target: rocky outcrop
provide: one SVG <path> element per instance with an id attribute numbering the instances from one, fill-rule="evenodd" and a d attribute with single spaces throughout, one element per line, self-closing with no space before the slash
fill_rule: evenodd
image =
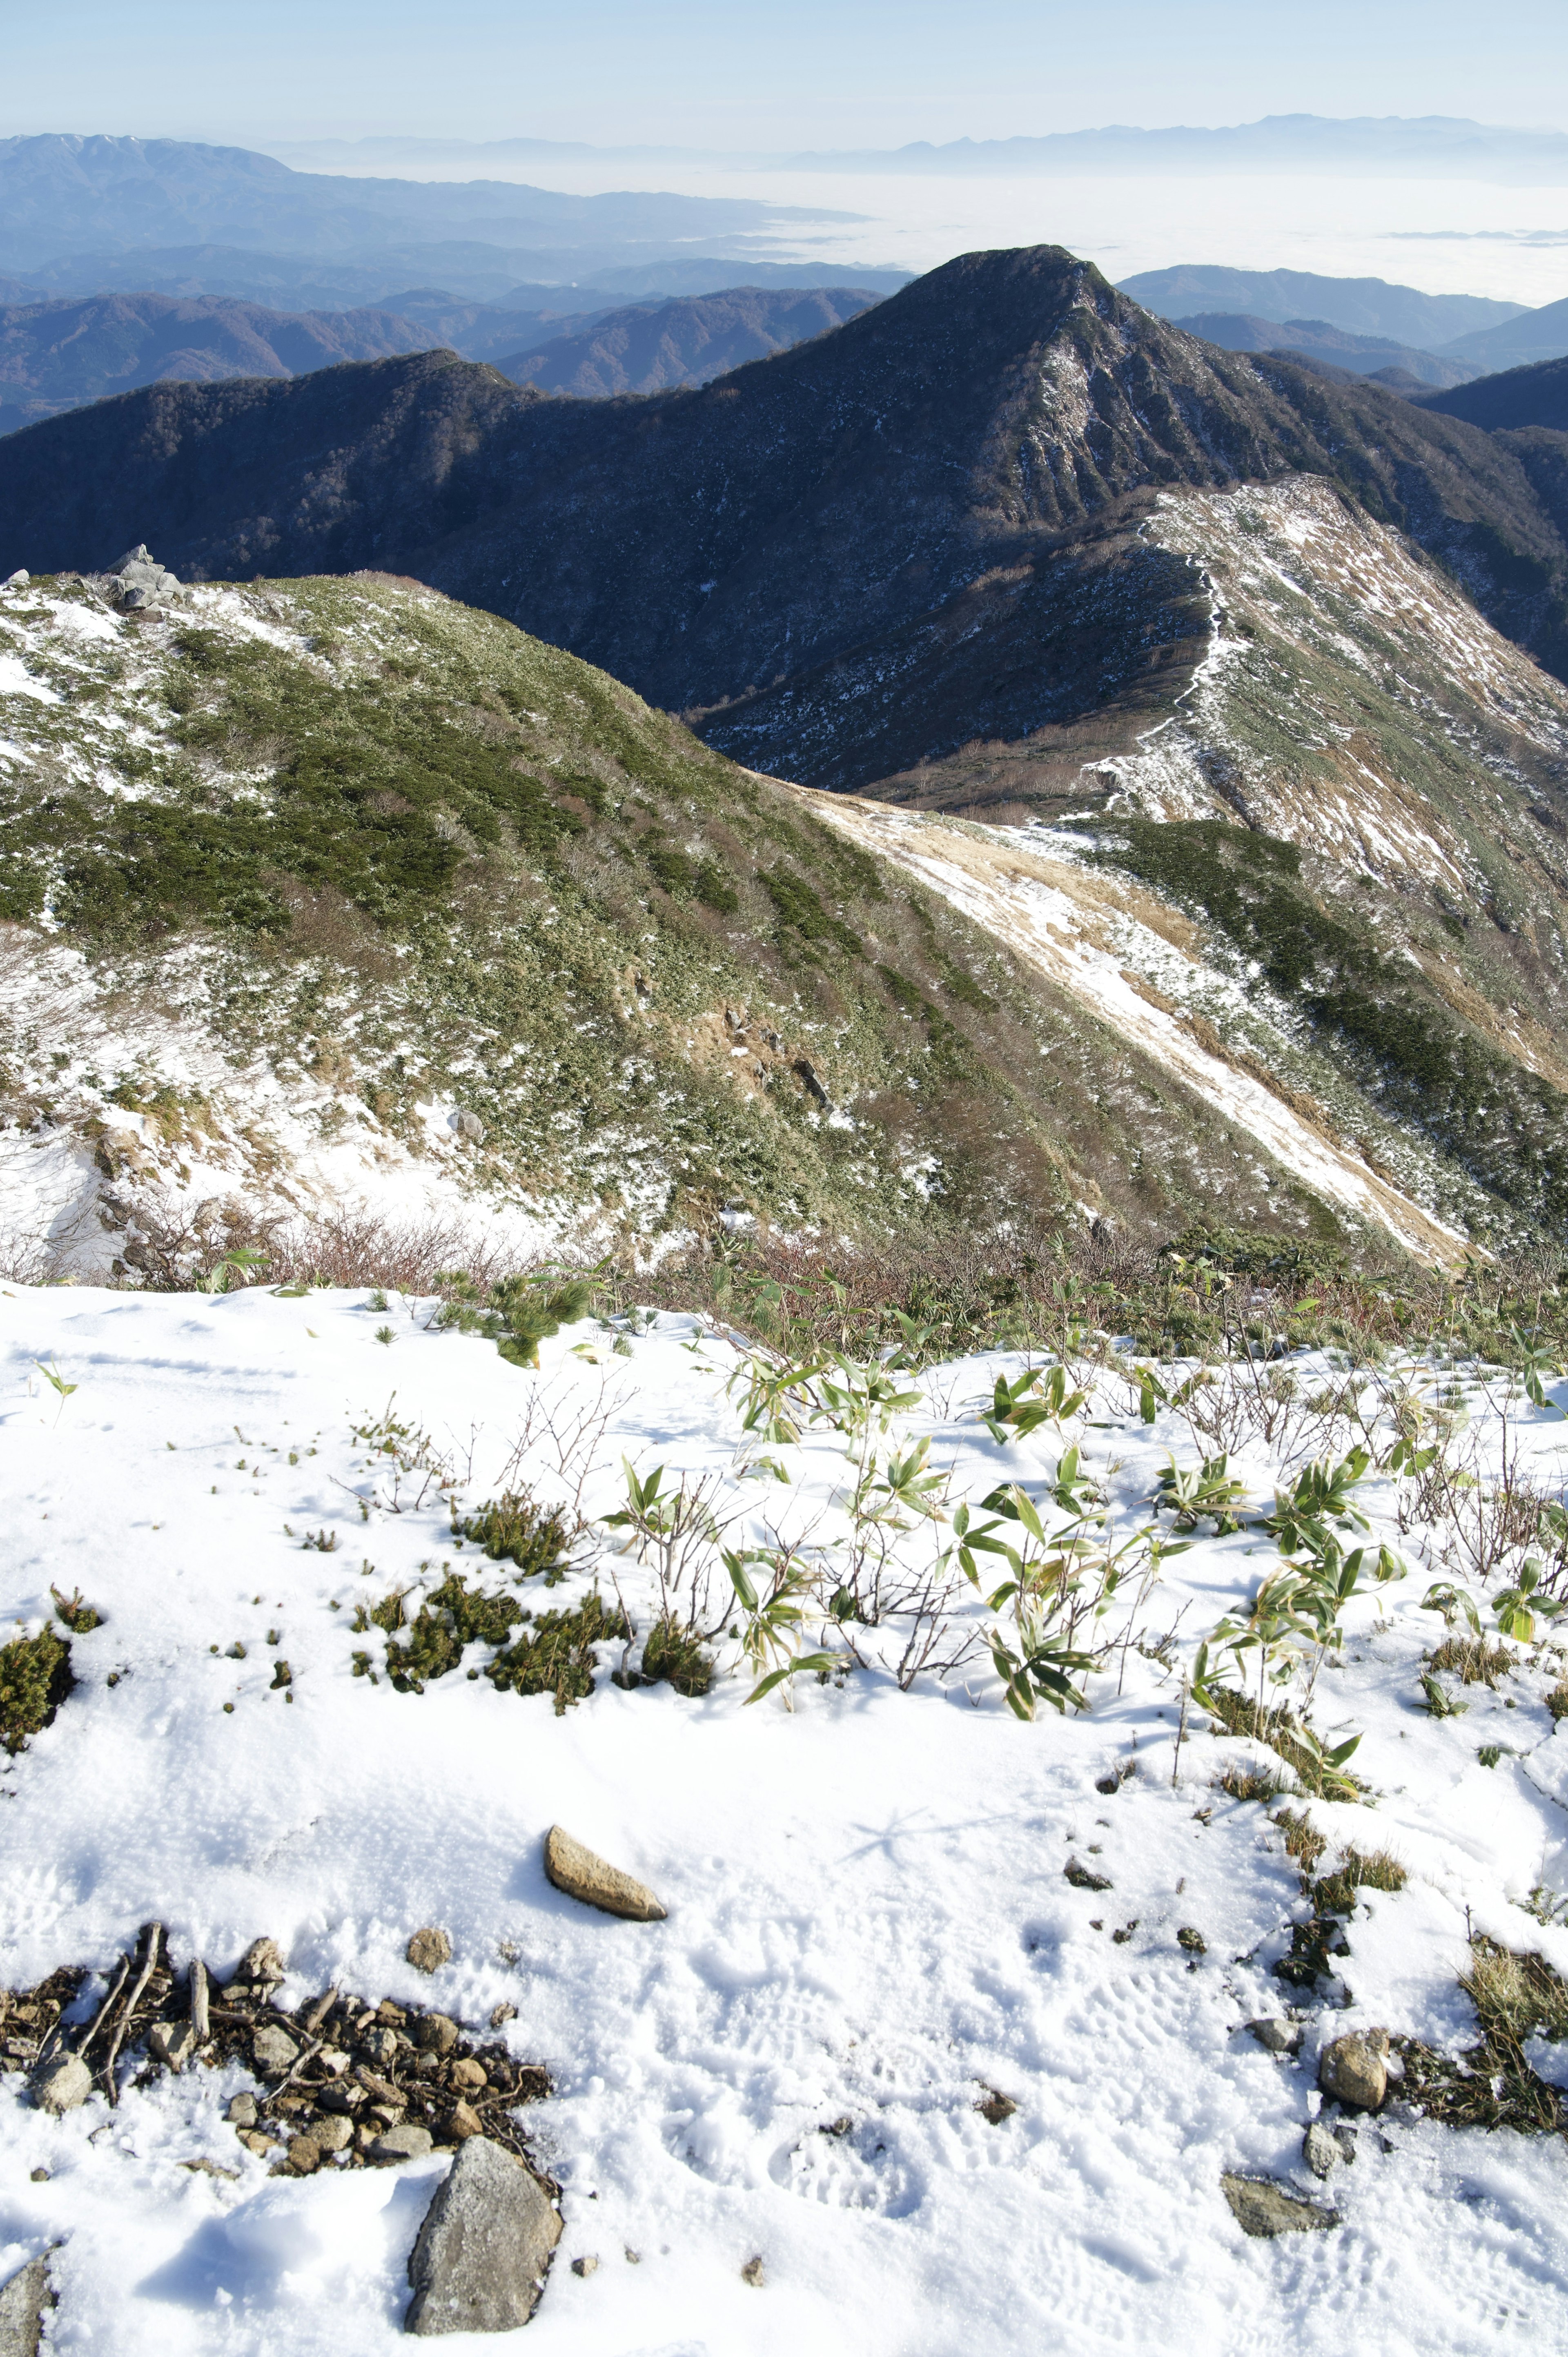
<path id="1" fill-rule="evenodd" d="M 135 613 L 166 605 L 178 594 L 182 586 L 177 576 L 151 556 L 144 544 L 138 544 L 112 568 L 109 577 L 112 593 L 124 610 Z"/>

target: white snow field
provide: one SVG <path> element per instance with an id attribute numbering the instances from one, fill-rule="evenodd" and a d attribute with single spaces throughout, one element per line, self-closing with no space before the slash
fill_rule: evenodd
<path id="1" fill-rule="evenodd" d="M 583 2357 L 1017 2352 L 1417 2353 L 1568 2349 L 1568 2162 L 1561 2137 L 1439 2126 L 1398 2095 L 1321 2188 L 1299 2158 L 1324 2039 L 1371 2025 L 1456 2052 L 1478 2035 L 1459 1976 L 1472 1932 L 1568 1970 L 1568 1932 L 1541 1919 L 1568 1880 L 1568 1741 L 1544 1706 L 1562 1663 L 1538 1638 L 1498 1686 L 1466 1685 L 1463 1715 L 1431 1716 L 1419 1676 L 1444 1624 L 1421 1600 L 1440 1566 L 1432 1528 L 1398 1529 L 1401 1478 L 1371 1470 L 1355 1493 L 1410 1574 L 1355 1596 L 1311 1710 L 1327 1745 L 1359 1728 L 1362 1801 L 1294 1800 L 1331 1845 L 1388 1849 L 1409 1869 L 1403 1890 L 1365 1892 L 1329 1993 L 1288 1988 L 1271 1974 L 1306 1904 L 1267 1806 L 1218 1788 L 1223 1766 L 1272 1756 L 1192 1720 L 1176 1761 L 1181 1682 L 1197 1643 L 1279 1560 L 1257 1520 L 1131 1579 L 1093 1632 L 1087 1711 L 1015 1718 L 983 1646 L 948 1675 L 895 1676 L 911 1623 L 802 1622 L 805 1649 L 858 1643 L 865 1664 L 824 1684 L 809 1671 L 750 1706 L 753 1674 L 727 1638 L 708 1695 L 609 1683 L 564 1712 L 456 1671 L 417 1693 L 395 1691 L 355 1608 L 457 1569 L 502 1587 L 511 1567 L 455 1543 L 450 1519 L 519 1480 L 588 1518 L 575 1573 L 530 1609 L 617 1589 L 645 1634 L 657 1605 L 656 1568 L 601 1520 L 626 1501 L 622 1463 L 699 1480 L 731 1549 L 801 1541 L 827 1591 L 844 1566 L 856 1444 L 885 1461 L 928 1436 L 944 1523 L 906 1511 L 892 1557 L 916 1573 L 955 1540 L 951 1513 L 1010 1481 L 1060 1523 L 1049 1490 L 1072 1442 L 1105 1494 L 1110 1545 L 1136 1539 L 1162 1470 L 1211 1451 L 1178 1407 L 1141 1423 L 1136 1387 L 1107 1372 L 1068 1421 L 998 1443 L 977 1419 L 1008 1359 L 929 1370 L 862 1442 L 822 1416 L 789 1435 L 742 1432 L 737 1342 L 682 1316 L 581 1323 L 544 1343 L 537 1373 L 430 1321 L 434 1306 L 342 1293 L 142 1296 L 72 1286 L 0 1295 L 4 1611 L 30 1633 L 78 1587 L 103 1622 L 72 1642 L 76 1688 L 0 1776 L 0 1982 L 17 1989 L 68 1964 L 104 1969 L 150 1919 L 220 1975 L 264 1932 L 289 1958 L 288 2003 L 327 1986 L 438 2006 L 473 2026 L 510 2001 L 511 2051 L 549 2067 L 554 2094 L 521 2116 L 561 2192 L 565 2231 L 525 2347 Z M 365 2357 L 401 2346 L 410 2246 L 447 2153 L 397 2167 L 270 2176 L 222 2116 L 244 2072 L 193 2068 L 48 2117 L 15 2066 L 0 2084 L 0 2277 L 48 2249 L 58 2295 L 45 2346 L 155 2357 Z M 1560 1495 L 1568 1425 L 1495 1376 L 1471 1392 L 1461 1450 Z M 541 1849 L 554 1822 L 655 1888 L 669 1919 L 629 1923 L 584 1909 L 545 1882 Z M 1335 2230 L 1248 2240 L 1221 2195 L 1222 2171 L 1271 2176 L 1336 2208 Z M 1260 1509 L 1300 1462 L 1356 1435 L 1304 1405 L 1266 1449 L 1238 1425 L 1230 1463 Z M 390 1409 L 447 1460 L 455 1493 L 364 1444 Z M 1306 2014 L 1300 2061 L 1274 2060 L 1241 2026 L 1293 2002 Z M 959 1593 L 936 1653 L 999 1624 L 953 1567 Z M 410 1932 L 444 1926 L 454 1959 L 429 1979 L 403 1960 Z M 1322 1357 L 1288 1362 L 1301 1403 L 1348 1376 Z M 1017 2106 L 994 2126 L 978 2107 L 994 2090 Z M 1411 1372 L 1428 1401 L 1454 1377 Z M 1111 1887 L 1070 1883 L 1069 1859 Z"/>

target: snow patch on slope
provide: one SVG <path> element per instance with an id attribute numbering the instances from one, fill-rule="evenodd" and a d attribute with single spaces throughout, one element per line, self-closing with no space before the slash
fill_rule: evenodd
<path id="1" fill-rule="evenodd" d="M 1464 1237 L 1370 1169 L 1360 1157 L 1317 1128 L 1259 1079 L 1202 1045 L 1176 1006 L 1159 1006 L 1127 966 L 1129 946 L 1145 971 L 1184 963 L 1195 981 L 1201 969 L 1134 919 L 1119 912 L 1115 930 L 1132 942 L 1112 940 L 1102 912 L 1087 909 L 1081 877 L 1069 864 L 973 828 L 840 796 L 815 802 L 820 816 L 863 845 L 903 867 L 1007 946 L 1257 1141 L 1274 1160 L 1329 1202 L 1385 1230 L 1420 1257 L 1447 1262 L 1465 1249 Z"/>

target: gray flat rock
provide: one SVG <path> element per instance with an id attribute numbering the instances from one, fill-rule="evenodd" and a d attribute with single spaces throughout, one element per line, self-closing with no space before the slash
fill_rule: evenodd
<path id="1" fill-rule="evenodd" d="M 556 1825 L 552 1827 L 545 1841 L 545 1867 L 548 1878 L 560 1890 L 580 1901 L 623 1919 L 645 1921 L 666 1920 L 667 1910 L 650 1889 L 607 1862 Z"/>
<path id="2" fill-rule="evenodd" d="M 1326 2231 L 1339 2224 L 1338 2214 L 1268 2180 L 1228 2173 L 1221 2177 L 1221 2186 L 1230 2209 L 1245 2233 L 1256 2237 L 1272 2237 L 1289 2233 Z"/>
<path id="3" fill-rule="evenodd" d="M 271 2076 L 286 2072 L 296 2060 L 300 2050 L 295 2041 L 279 2026 L 266 2024 L 254 2030 L 252 2042 L 252 2053 L 257 2068 Z"/>
<path id="4" fill-rule="evenodd" d="M 0 2357 L 38 2357 L 43 2315 L 55 2302 L 48 2277 L 47 2256 L 39 2255 L 0 2286 Z"/>
<path id="5" fill-rule="evenodd" d="M 481 2136 L 462 2143 L 451 2169 L 432 2200 L 410 2259 L 408 2273 L 415 2293 L 403 2324 L 407 2333 L 427 2337 L 456 2332 L 499 2332 L 514 2330 L 530 2320 L 563 2225 L 542 2185 L 523 2164 Z"/>

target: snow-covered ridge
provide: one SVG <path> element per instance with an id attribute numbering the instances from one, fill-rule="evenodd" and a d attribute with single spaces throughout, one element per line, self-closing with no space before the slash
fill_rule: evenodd
<path id="1" fill-rule="evenodd" d="M 50 884 L 27 920 L 0 932 L 0 1248 L 18 1275 L 134 1268 L 154 1218 L 235 1201 L 250 1221 L 310 1220 L 348 1211 L 404 1225 L 489 1222 L 518 1254 L 618 1239 L 639 1254 L 735 1217 L 810 1222 L 794 1174 L 832 1172 L 841 1225 L 918 1220 L 955 1182 L 944 1097 L 928 1078 L 944 996 L 1021 1019 L 1005 1045 L 1007 1088 L 1037 1177 L 1054 1162 L 1061 1197 L 1171 1232 L 1195 1200 L 1301 1226 L 1323 1205 L 1429 1259 L 1522 1232 L 1469 1165 L 1382 1102 L 1375 1076 L 1337 1064 L 1295 1008 L 1181 908 L 1083 859 L 1071 826 L 997 832 L 892 815 L 886 807 L 752 780 L 789 822 L 752 853 L 751 899 L 727 935 L 672 942 L 651 907 L 653 880 L 608 835 L 583 856 L 596 889 L 624 852 L 631 895 L 612 924 L 514 849 L 460 919 L 453 903 L 419 932 L 381 933 L 329 890 L 290 882 L 289 955 L 238 928 L 192 923 L 107 952 L 71 930 L 69 856 L 57 842 Z M 1439 1010 L 1497 1049 L 1500 1067 L 1568 1087 L 1568 993 L 1557 944 L 1567 883 L 1552 848 L 1553 792 L 1541 775 L 1568 741 L 1568 696 L 1503 642 L 1401 541 L 1352 514 L 1320 481 L 1165 500 L 1145 528 L 1203 565 L 1214 619 L 1209 653 L 1169 719 L 1132 754 L 1100 766 L 1112 817 L 1238 821 L 1298 845 L 1318 904 L 1409 963 Z M 0 589 L 0 778 L 33 823 L 41 796 L 79 791 L 107 842 L 143 824 L 130 805 L 205 796 L 268 822 L 280 797 L 265 724 L 224 737 L 231 667 L 240 697 L 264 662 L 272 710 L 300 710 L 306 746 L 332 698 L 371 715 L 449 661 L 479 743 L 490 724 L 515 732 L 518 759 L 556 778 L 565 797 L 604 759 L 569 663 L 494 620 L 384 581 L 193 587 L 134 615 L 102 583 Z M 795 876 L 802 810 L 928 890 L 948 935 L 926 938 L 870 897 L 832 938 L 860 958 L 858 1015 L 798 987 L 805 969 L 764 966 L 791 920 L 764 895 L 777 872 Z M 653 825 L 694 877 L 713 836 L 674 808 Z M 881 996 L 887 958 L 930 954 L 919 987 Z M 488 668 L 521 659 L 535 670 L 486 706 Z M 625 691 L 599 682 L 630 725 L 662 725 Z M 1076 1115 L 1054 1113 L 1057 1077 L 1071 1063 Z M 434 831 L 476 849 L 445 808 Z"/>

